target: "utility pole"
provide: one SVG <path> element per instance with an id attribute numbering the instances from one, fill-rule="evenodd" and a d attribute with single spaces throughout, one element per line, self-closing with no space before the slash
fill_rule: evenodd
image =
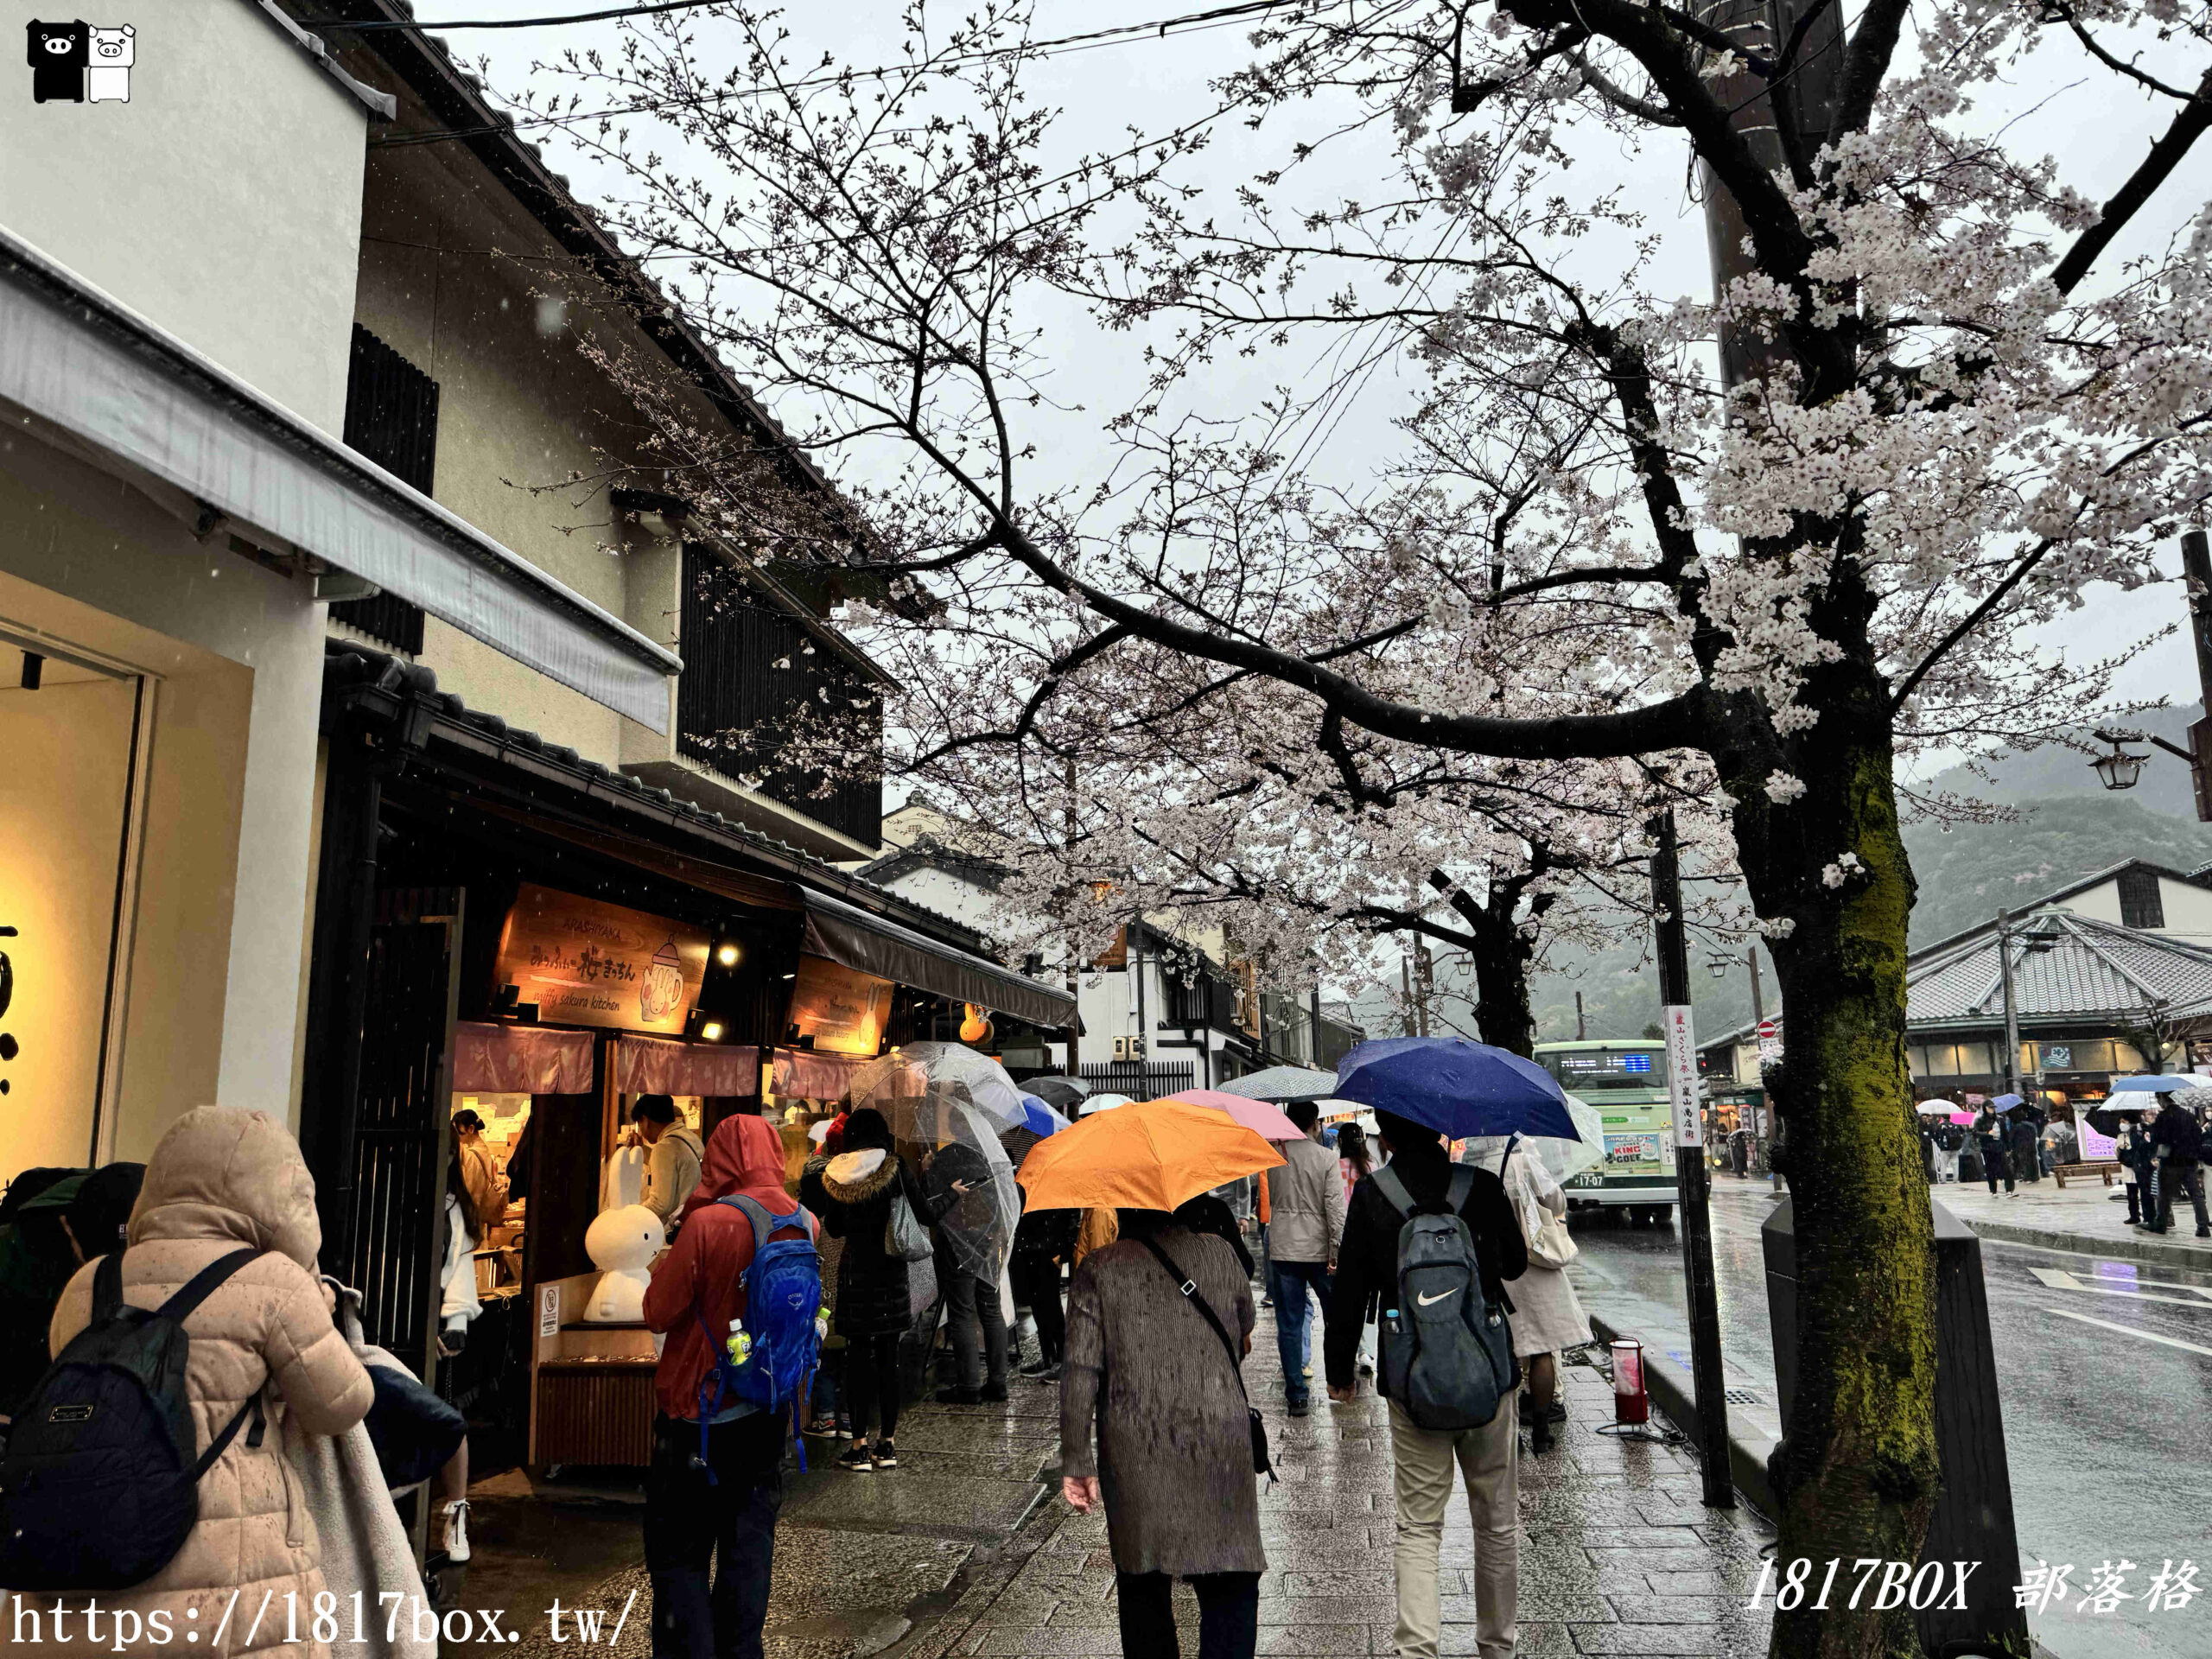
<path id="1" fill-rule="evenodd" d="M 2000 908 L 1997 917 L 1997 937 L 1999 953 L 2000 979 L 2005 1023 L 2005 1053 L 2003 1071 L 2007 1093 L 2019 1094 L 2019 1058 L 2020 1040 L 2012 964 L 2010 912 Z"/>
<path id="2" fill-rule="evenodd" d="M 1586 1040 L 1586 1026 L 1585 1015 L 1583 994 L 1578 990 L 1575 994 L 1575 1009 L 1577 1041 Z"/>
<path id="3" fill-rule="evenodd" d="M 1761 1128 L 1771 1192 L 1777 1194 L 1782 1191 L 1782 1178 L 1775 1165 L 1776 1118 L 1773 1102 L 1765 1087 L 1764 1054 L 1765 1017 L 1764 1012 L 1763 988 L 1756 943 L 1746 946 L 1746 963 L 1750 975 L 1754 1018 L 1754 1046 L 1761 1096 Z"/>
<path id="4" fill-rule="evenodd" d="M 1650 870 L 1675 1156 L 1678 1204 L 1705 1502 L 1708 1507 L 1733 1508 L 1734 1499 L 1709 1212 L 1710 1173 L 1706 1156 L 1698 1092 L 1698 1071 L 1690 1007 L 1687 937 L 1682 915 L 1675 823 L 1671 810 L 1658 815 L 1652 827 L 1656 845 Z"/>
<path id="5" fill-rule="evenodd" d="M 1409 1037 L 1418 1034 L 1413 994 L 1411 974 L 1408 959 L 1402 953 L 1401 966 L 1404 1034 Z"/>

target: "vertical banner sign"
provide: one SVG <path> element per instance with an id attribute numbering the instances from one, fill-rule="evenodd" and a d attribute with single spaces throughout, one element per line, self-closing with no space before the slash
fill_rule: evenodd
<path id="1" fill-rule="evenodd" d="M 1699 1148 L 1704 1144 L 1698 1099 L 1699 1078 L 1690 1007 L 1671 1004 L 1662 1010 L 1662 1027 L 1665 1040 L 1669 1096 L 1677 1148 Z"/>

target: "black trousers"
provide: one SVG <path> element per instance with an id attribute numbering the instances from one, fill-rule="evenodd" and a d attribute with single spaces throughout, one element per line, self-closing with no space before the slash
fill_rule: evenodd
<path id="1" fill-rule="evenodd" d="M 2196 1227 L 2202 1233 L 2209 1225 L 2205 1188 L 2201 1164 L 2167 1164 L 2160 1166 L 2159 1205 L 2155 1224 L 2160 1232 L 2171 1229 L 2176 1196 L 2185 1197 L 2193 1205 Z"/>
<path id="2" fill-rule="evenodd" d="M 894 1435 L 900 1409 L 899 1332 L 846 1338 L 844 1402 L 856 1440 L 868 1436 L 872 1420 L 880 1414 L 881 1438 Z"/>
<path id="3" fill-rule="evenodd" d="M 783 1495 L 781 1466 L 785 1418 L 762 1413 L 709 1427 L 707 1463 L 715 1479 L 694 1464 L 701 1450 L 697 1423 L 661 1415 L 656 1419 L 652 1459 L 648 1470 L 644 1529 L 645 1554 L 652 1592 L 652 1649 L 654 1659 L 761 1659 L 763 1627 L 768 1608 L 774 1535 Z"/>
<path id="4" fill-rule="evenodd" d="M 1192 1575 L 1188 1579 L 1201 1608 L 1199 1659 L 1254 1659 L 1257 1640 L 1258 1575 L 1249 1572 Z M 1180 1659 L 1172 1598 L 1173 1578 L 1165 1573 L 1116 1573 L 1116 1592 L 1122 1653 L 1149 1659 Z"/>
<path id="5" fill-rule="evenodd" d="M 1010 1262 L 1010 1277 L 1016 1303 L 1030 1309 L 1037 1328 L 1041 1357 L 1046 1364 L 1058 1363 L 1062 1356 L 1065 1340 L 1065 1317 L 1060 1292 L 1060 1268 L 1057 1258 L 1014 1255 Z"/>
<path id="6" fill-rule="evenodd" d="M 2001 1157 L 1984 1156 L 1984 1167 L 1989 1192 L 1993 1195 L 1998 1190 L 1997 1183 L 2002 1176 L 2006 1192 L 2012 1192 L 2015 1187 L 2014 1178 L 2007 1160 Z"/>

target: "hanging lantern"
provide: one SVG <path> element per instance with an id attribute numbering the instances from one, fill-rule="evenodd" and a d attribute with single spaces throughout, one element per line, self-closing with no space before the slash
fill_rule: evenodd
<path id="1" fill-rule="evenodd" d="M 993 1027 L 986 1009 L 976 1004 L 970 1002 L 963 1004 L 965 1016 L 959 1030 L 959 1037 L 963 1042 L 974 1046 L 988 1042 L 992 1034 Z"/>
<path id="2" fill-rule="evenodd" d="M 2089 763 L 2105 789 L 2114 791 L 2130 789 L 2136 785 L 2146 756 L 2127 753 L 2117 739 L 2109 739 L 2113 745 L 2112 752 L 2094 760 Z"/>
<path id="3" fill-rule="evenodd" d="M 1643 1424 L 1649 1421 L 1649 1401 L 1645 1385 L 1642 1343 L 1631 1338 L 1616 1338 L 1611 1345 L 1617 1424 Z"/>

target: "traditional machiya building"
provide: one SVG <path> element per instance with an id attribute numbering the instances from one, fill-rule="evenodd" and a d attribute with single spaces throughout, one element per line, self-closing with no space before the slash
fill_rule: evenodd
<path id="1" fill-rule="evenodd" d="M 437 44 L 415 30 L 308 35 L 276 3 L 180 0 L 141 39 L 128 107 L 0 102 L 0 921 L 9 1006 L 0 1012 L 0 1172 L 146 1157 L 177 1115 L 205 1101 L 264 1109 L 296 1128 L 316 1178 L 327 1268 L 365 1291 L 371 1334 L 429 1373 L 451 1115 L 472 1109 L 514 1202 L 479 1253 L 486 1305 L 458 1396 L 520 1459 L 641 1464 L 652 1416 L 650 1339 L 581 1318 L 601 1271 L 585 1247 L 621 1125 L 638 1095 L 666 1093 L 702 1135 L 729 1112 L 774 1113 L 798 1168 L 808 1125 L 887 1047 L 935 1038 L 1012 1051 L 1073 1022 L 1073 998 L 993 959 L 979 930 L 841 868 L 880 852 L 881 671 L 836 626 L 833 595 L 709 521 L 679 478 L 639 452 L 651 402 L 753 469 L 766 526 L 785 510 L 864 534 L 848 506 L 701 341 L 663 316 L 643 276 Z M 788 739 L 816 706 L 841 708 L 845 765 L 801 762 Z M 352 0 L 314 13 L 397 22 L 398 7 Z"/>

